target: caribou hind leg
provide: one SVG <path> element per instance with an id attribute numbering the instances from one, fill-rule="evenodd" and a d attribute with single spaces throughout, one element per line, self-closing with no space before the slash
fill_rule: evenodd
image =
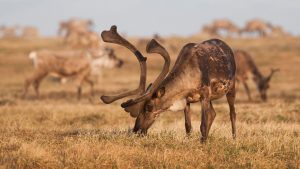
<path id="1" fill-rule="evenodd" d="M 40 97 L 39 88 L 40 84 L 42 80 L 46 75 L 47 74 L 42 74 L 39 78 L 35 79 L 34 83 L 33 81 L 33 85 L 36 95 L 36 97 L 39 98 Z"/>
<path id="2" fill-rule="evenodd" d="M 93 80 L 92 80 L 88 77 L 86 77 L 85 80 L 89 85 L 90 83 L 90 94 L 93 98 L 94 94 L 94 84 Z"/>
<path id="3" fill-rule="evenodd" d="M 30 77 L 25 80 L 24 90 L 22 96 L 22 98 L 25 98 L 27 94 L 28 90 L 28 88 L 31 86 L 29 85 L 33 85 L 34 88 L 36 93 L 36 95 L 39 99 L 39 87 L 40 83 L 42 80 L 47 74 L 48 73 L 37 71 L 35 71 Z"/>

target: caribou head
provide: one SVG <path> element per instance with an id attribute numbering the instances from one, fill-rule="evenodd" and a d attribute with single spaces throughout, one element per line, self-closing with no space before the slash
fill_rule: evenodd
<path id="1" fill-rule="evenodd" d="M 263 77 L 258 81 L 257 85 L 258 91 L 259 89 L 260 96 L 263 101 L 267 101 L 267 90 L 269 89 L 270 85 L 269 86 L 270 81 L 274 74 L 274 73 L 279 71 L 279 69 L 271 69 L 270 74 L 268 76 L 264 77 Z"/>
<path id="2" fill-rule="evenodd" d="M 136 123 L 134 128 L 134 132 L 140 130 L 145 133 L 154 121 L 157 116 L 161 110 L 156 108 L 157 99 L 163 95 L 163 89 L 159 89 L 160 84 L 167 74 L 169 70 L 170 62 L 170 58 L 168 52 L 157 42 L 153 39 L 149 42 L 146 49 L 147 53 L 158 53 L 163 57 L 165 61 L 162 72 L 159 75 L 154 82 L 149 85 L 146 90 L 146 62 L 147 58 L 142 55 L 138 49 L 129 42 L 122 37 L 118 34 L 116 26 L 112 26 L 109 31 L 103 31 L 101 34 L 103 41 L 106 42 L 118 44 L 127 48 L 135 55 L 140 64 L 140 72 L 141 70 L 139 86 L 134 90 L 128 91 L 117 95 L 111 96 L 101 96 L 101 100 L 105 103 L 108 104 L 120 99 L 130 96 L 135 95 L 135 98 L 129 100 L 121 104 L 125 111 L 130 113 L 131 116 L 137 118 Z"/>

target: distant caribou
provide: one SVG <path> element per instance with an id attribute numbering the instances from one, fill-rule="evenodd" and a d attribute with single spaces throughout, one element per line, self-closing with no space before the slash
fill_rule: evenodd
<path id="1" fill-rule="evenodd" d="M 72 47 L 85 46 L 83 47 L 92 48 L 96 48 L 95 42 L 94 44 L 95 38 L 95 34 L 98 40 L 99 39 L 96 33 L 92 32 L 92 27 L 93 23 L 91 20 L 85 19 L 80 19 L 72 18 L 72 19 L 65 21 L 60 22 L 58 31 L 58 35 L 63 35 L 65 43 Z"/>
<path id="2" fill-rule="evenodd" d="M 272 25 L 271 23 L 264 21 L 260 19 L 253 19 L 248 21 L 243 29 L 241 29 L 241 34 L 248 33 L 258 33 L 259 37 L 264 37 L 268 36 L 271 31 L 273 26 Z"/>
<path id="3" fill-rule="evenodd" d="M 225 32 L 226 30 L 227 36 L 232 36 L 234 34 L 239 34 L 239 28 L 231 21 L 227 19 L 220 19 L 213 21 L 212 26 L 216 31 L 224 30 Z"/>
<path id="4" fill-rule="evenodd" d="M 235 35 L 233 34 L 239 35 L 240 31 L 238 27 L 231 21 L 228 19 L 216 19 L 211 24 L 203 26 L 202 32 L 210 35 L 211 36 L 221 36 L 220 31 L 224 31 L 226 32 L 226 36 L 231 37 L 229 36 Z"/>
<path id="5" fill-rule="evenodd" d="M 20 35 L 24 38 L 35 38 L 39 37 L 39 32 L 37 28 L 32 26 L 27 26 L 23 28 L 22 31 L 22 35 Z"/>
<path id="6" fill-rule="evenodd" d="M 269 75 L 264 77 L 257 67 L 253 59 L 250 54 L 245 51 L 241 50 L 235 50 L 234 52 L 237 69 L 236 77 L 237 81 L 242 83 L 245 89 L 248 96 L 249 101 L 253 100 L 252 99 L 250 92 L 250 90 L 247 84 L 247 79 L 249 78 L 249 74 L 253 77 L 253 81 L 254 81 L 260 94 L 260 96 L 263 101 L 267 101 L 267 91 L 270 87 L 269 83 L 275 72 L 279 71 L 279 69 L 271 69 L 271 71 Z"/>
<path id="7" fill-rule="evenodd" d="M 209 131 L 216 114 L 211 101 L 226 95 L 230 110 L 230 116 L 232 128 L 232 134 L 235 139 L 236 133 L 235 121 L 236 117 L 234 104 L 235 96 L 235 62 L 233 53 L 230 47 L 223 41 L 216 39 L 207 40 L 201 43 L 188 43 L 181 50 L 173 68 L 169 72 L 170 62 L 170 57 L 167 51 L 154 39 L 149 42 L 146 48 L 147 53 L 156 53 L 161 55 L 165 62 L 162 71 L 153 83 L 146 88 L 146 58 L 133 45 L 118 34 L 116 26 L 112 26 L 109 31 L 103 31 L 101 35 L 104 42 L 114 43 L 125 47 L 135 54 L 140 64 L 141 73 L 139 86 L 137 89 L 113 96 L 101 96 L 101 100 L 105 103 L 108 104 L 128 96 L 135 95 L 135 97 L 121 104 L 125 111 L 130 113 L 131 117 L 136 117 L 136 121 L 133 130 L 135 133 L 140 132 L 145 135 L 149 128 L 163 111 L 168 110 L 175 111 L 184 110 L 185 118 L 185 125 L 187 134 L 191 133 L 190 103 L 201 102 L 202 107 L 201 124 L 200 130 L 202 135 L 201 142 L 206 142 Z"/>
<path id="8" fill-rule="evenodd" d="M 28 89 L 31 84 L 34 87 L 37 97 L 39 97 L 39 87 L 42 80 L 49 74 L 53 73 L 59 76 L 64 77 L 75 77 L 77 86 L 77 96 L 79 100 L 81 97 L 81 90 L 83 82 L 89 83 L 91 87 L 91 95 L 95 94 L 93 89 L 94 83 L 90 76 L 97 75 L 101 72 L 103 68 L 107 68 L 122 67 L 123 61 L 117 58 L 114 53 L 112 49 L 105 49 L 105 51 L 99 50 L 77 51 L 52 51 L 48 50 L 34 51 L 29 54 L 29 58 L 32 59 L 33 63 L 35 69 L 32 75 L 27 78 L 26 77 L 24 89 L 22 97 L 24 98 L 27 94 Z"/>
<path id="9" fill-rule="evenodd" d="M 19 26 L 1 26 L 0 29 L 0 38 L 15 38 L 19 35 L 17 35 L 17 31 L 19 28 Z"/>

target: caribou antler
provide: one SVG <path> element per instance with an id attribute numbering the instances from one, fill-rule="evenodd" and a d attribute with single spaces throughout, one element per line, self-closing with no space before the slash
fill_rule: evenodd
<path id="1" fill-rule="evenodd" d="M 109 31 L 103 31 L 101 34 L 101 36 L 104 42 L 106 42 L 118 44 L 127 48 L 132 52 L 134 53 L 138 60 L 140 64 L 140 72 L 141 70 L 140 78 L 140 82 L 138 88 L 134 90 L 125 92 L 118 95 L 112 96 L 104 96 L 106 95 L 101 96 L 101 100 L 105 103 L 108 104 L 113 102 L 119 99 L 132 95 L 141 94 L 145 92 L 146 78 L 146 60 L 147 58 L 142 55 L 132 44 L 119 35 L 117 31 L 117 28 L 114 24 L 110 29 Z"/>
<path id="2" fill-rule="evenodd" d="M 164 59 L 165 62 L 162 71 L 146 93 L 143 94 L 143 95 L 136 97 L 138 98 L 128 100 L 128 101 L 121 104 L 122 107 L 125 108 L 129 106 L 133 105 L 142 101 L 150 99 L 154 93 L 158 88 L 162 81 L 168 73 L 170 64 L 170 57 L 168 53 L 164 47 L 159 44 L 156 40 L 152 39 L 147 45 L 146 49 L 147 53 L 157 53 L 161 55 Z"/>
<path id="3" fill-rule="evenodd" d="M 278 68 L 275 69 L 271 68 L 271 70 L 270 75 L 265 79 L 268 81 L 270 81 L 275 72 L 277 72 L 281 70 Z"/>

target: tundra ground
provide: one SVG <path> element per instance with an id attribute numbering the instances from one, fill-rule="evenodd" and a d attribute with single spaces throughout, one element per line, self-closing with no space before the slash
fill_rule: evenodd
<path id="1" fill-rule="evenodd" d="M 65 47 L 59 39 L 13 40 L 0 40 L 0 168 L 300 168 L 300 81 L 299 77 L 300 67 L 300 38 L 287 38 L 285 39 L 245 39 L 237 40 L 229 39 L 225 40 L 231 47 L 248 50 L 253 57 L 263 74 L 269 73 L 269 68 L 280 68 L 280 72 L 273 77 L 269 94 L 269 101 L 265 103 L 261 102 L 254 84 L 250 82 L 254 101 L 248 102 L 243 88 L 239 85 L 236 104 L 237 114 L 237 140 L 232 140 L 228 106 L 225 98 L 214 102 L 217 116 L 214 122 L 206 144 L 200 144 L 199 140 L 200 112 L 200 103 L 195 103 L 192 107 L 192 115 L 193 133 L 188 138 L 185 134 L 183 112 L 164 112 L 149 131 L 149 135 L 142 137 L 133 134 L 129 131 L 133 127 L 134 121 L 120 106 L 121 101 L 106 106 L 100 102 L 99 96 L 105 93 L 115 93 L 125 90 L 134 88 L 138 85 L 139 75 L 138 63 L 132 54 L 122 47 L 113 46 L 116 50 L 117 56 L 126 61 L 123 68 L 105 71 L 96 86 L 96 97 L 90 97 L 88 85 L 84 86 L 84 95 L 82 101 L 76 101 L 76 87 L 72 81 L 62 85 L 49 77 L 42 82 L 40 90 L 41 98 L 36 99 L 32 89 L 26 99 L 20 99 L 25 77 L 33 71 L 32 65 L 27 56 L 30 51 L 41 49 L 61 49 Z M 148 81 L 152 81 L 160 71 L 163 61 L 158 55 L 148 55 Z M 165 40 L 180 49 L 187 42 L 200 42 L 205 39 L 197 38 L 174 38 Z M 179 51 L 175 51 L 171 53 L 173 63 Z"/>

